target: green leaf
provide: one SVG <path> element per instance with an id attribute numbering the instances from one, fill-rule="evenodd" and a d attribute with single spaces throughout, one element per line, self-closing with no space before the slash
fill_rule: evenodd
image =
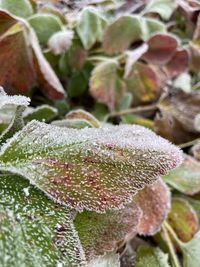
<path id="1" fill-rule="evenodd" d="M 87 259 L 91 260 L 92 259 L 98 256 L 103 255 L 107 252 L 112 251 L 117 249 L 118 243 L 123 240 L 127 241 L 131 239 L 137 232 L 137 227 L 141 217 L 141 212 L 139 207 L 134 203 L 132 203 L 123 209 L 116 211 L 107 211 L 101 214 L 95 212 L 89 211 L 85 211 L 82 213 L 78 213 L 74 221 L 75 228 L 77 231 Z"/>
<path id="2" fill-rule="evenodd" d="M 142 12 L 147 13 L 152 13 L 150 12 L 157 13 L 161 16 L 161 18 L 165 20 L 169 20 L 171 16 L 175 9 L 176 9 L 177 5 L 176 1 L 172 0 L 150 0 L 147 5 L 144 11 Z"/>
<path id="3" fill-rule="evenodd" d="M 83 9 L 81 13 L 78 21 L 76 26 L 76 30 L 78 34 L 85 49 L 90 49 L 96 42 L 100 42 L 102 41 L 104 29 L 107 24 L 106 20 L 100 12 L 96 9 L 91 7 L 86 7 L 88 8 Z"/>
<path id="4" fill-rule="evenodd" d="M 98 120 L 90 113 L 84 110 L 80 109 L 75 109 L 77 110 L 73 110 L 68 113 L 67 112 L 66 118 L 69 119 L 84 119 L 90 123 L 93 127 L 98 128 L 100 127 L 100 124 Z"/>
<path id="5" fill-rule="evenodd" d="M 200 265 L 200 257 L 199 259 L 200 251 L 200 232 L 198 232 L 191 241 L 187 243 L 183 243 L 181 247 L 183 254 L 183 267 L 199 267 Z"/>
<path id="6" fill-rule="evenodd" d="M 79 130 L 75 129 L 66 129 L 49 125 L 35 121 L 29 123 L 3 146 L 0 155 L 0 169 L 20 174 L 28 179 L 58 202 L 62 203 L 79 210 L 85 209 L 99 211 L 103 211 L 109 208 L 123 208 L 124 204 L 131 201 L 133 194 L 146 185 L 156 180 L 159 175 L 166 174 L 167 171 L 179 165 L 182 160 L 182 154 L 180 150 L 165 140 L 157 136 L 151 131 L 139 126 L 131 126 L 127 125 L 115 126 L 107 125 L 101 128 L 87 128 Z"/>
<path id="7" fill-rule="evenodd" d="M 148 246 L 140 246 L 138 250 L 136 256 L 136 262 L 135 267 L 147 267 L 145 266 L 152 267 L 170 267 L 170 265 L 168 263 L 168 255 L 163 253 L 159 248 L 156 248 Z M 192 267 L 191 265 L 190 267 Z"/>
<path id="8" fill-rule="evenodd" d="M 50 121 L 58 115 L 58 110 L 55 108 L 49 105 L 41 105 L 36 108 L 30 108 L 25 111 L 23 115 L 23 118 L 25 122 L 27 122 L 35 119 L 39 121 L 48 122 Z"/>
<path id="9" fill-rule="evenodd" d="M 95 259 L 88 263 L 86 267 L 120 267 L 119 255 L 114 253 L 109 253 L 105 255 Z"/>
<path id="10" fill-rule="evenodd" d="M 0 8 L 8 11 L 17 16 L 21 17 L 26 18 L 32 15 L 33 13 L 33 9 L 31 4 L 29 0 L 18 0 L 13 3 L 13 0 L 0 0 Z"/>
<path id="11" fill-rule="evenodd" d="M 171 211 L 170 212 L 167 219 L 169 223 L 172 227 L 181 241 L 186 242 L 190 241 L 197 231 L 198 229 L 198 220 L 197 215 L 195 211 L 188 201 L 182 198 L 173 198 L 172 203 Z"/>
<path id="12" fill-rule="evenodd" d="M 125 93 L 120 102 L 119 103 L 118 107 L 117 108 L 118 111 L 122 111 L 126 109 L 130 108 L 133 100 L 133 97 L 131 93 Z"/>
<path id="13" fill-rule="evenodd" d="M 3 113 L 9 111 L 9 115 L 11 115 L 11 116 L 8 120 L 8 127 L 4 130 L 0 136 L 0 144 L 4 142 L 9 138 L 13 136 L 15 132 L 19 131 L 24 125 L 23 118 L 22 120 L 22 115 L 25 109 L 29 104 L 30 100 L 28 97 L 22 96 L 9 96 L 4 92 L 3 88 L 0 88 L 0 112 Z"/>
<path id="14" fill-rule="evenodd" d="M 141 17 L 137 15 L 125 15 L 118 18 L 106 28 L 104 35 L 103 43 L 103 47 L 106 53 L 111 54 L 122 52 L 128 48 L 134 42 L 142 40 L 147 41 L 150 36 L 156 32 L 164 32 L 165 30 L 164 25 L 159 21 L 147 18 Z"/>
<path id="15" fill-rule="evenodd" d="M 164 176 L 164 180 L 170 185 L 174 188 L 181 192 L 185 194 L 192 195 L 196 194 L 196 193 L 200 192 L 200 174 L 199 176 L 200 170 L 200 163 L 192 157 L 188 156 L 185 156 L 185 158 L 181 166 L 170 172 L 168 175 Z"/>
<path id="16" fill-rule="evenodd" d="M 76 267 L 85 262 L 83 252 L 76 232 L 73 225 L 72 220 L 74 216 L 72 211 L 56 204 L 41 192 L 29 183 L 29 181 L 15 175 L 7 175 L 1 174 L 0 177 L 0 265 L 6 267 L 32 266 L 36 267 L 57 266 Z"/>
<path id="17" fill-rule="evenodd" d="M 117 62 L 110 60 L 108 60 L 108 61 L 100 63 L 94 68 L 90 78 L 90 92 L 93 97 L 99 102 L 106 104 L 109 108 L 110 110 L 114 110 L 116 108 L 124 94 L 125 90 L 125 83 L 120 77 L 118 73 L 119 64 Z"/>
<path id="18" fill-rule="evenodd" d="M 58 17 L 54 15 L 50 14 L 35 14 L 28 19 L 28 21 L 35 31 L 41 45 L 46 46 L 50 37 L 56 32 L 57 32 L 61 31 L 62 27 L 62 23 Z"/>
<path id="19" fill-rule="evenodd" d="M 87 127 L 92 128 L 93 126 L 90 122 L 84 119 L 65 119 L 61 120 L 55 120 L 50 124 L 60 127 L 73 128 L 77 129 L 81 129 Z"/>

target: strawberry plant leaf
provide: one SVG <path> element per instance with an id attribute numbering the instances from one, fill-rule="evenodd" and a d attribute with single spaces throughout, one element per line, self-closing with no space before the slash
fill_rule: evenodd
<path id="1" fill-rule="evenodd" d="M 104 29 L 107 24 L 107 21 L 101 13 L 96 9 L 91 7 L 86 7 L 88 8 L 83 9 L 81 13 L 76 26 L 76 30 L 78 34 L 85 49 L 90 49 L 96 42 L 100 42 L 102 41 Z"/>
<path id="2" fill-rule="evenodd" d="M 169 190 L 165 183 L 160 179 L 157 181 L 149 186 L 147 186 L 142 190 L 138 192 L 134 198 L 134 203 L 136 203 L 141 210 L 142 211 L 142 215 L 138 226 L 137 229 L 138 234 L 143 235 L 152 235 L 159 231 L 163 221 L 165 220 L 170 209 L 171 198 Z"/>
<path id="3" fill-rule="evenodd" d="M 26 18 L 32 15 L 33 13 L 33 9 L 31 4 L 29 0 L 17 0 L 13 5 L 13 1 L 11 0 L 0 0 L 0 8 L 3 9 L 4 9 L 17 16 L 21 17 Z"/>
<path id="4" fill-rule="evenodd" d="M 86 111 L 81 109 L 76 109 L 78 110 L 73 110 L 68 113 L 67 112 L 66 118 L 69 119 L 84 119 L 90 123 L 93 127 L 98 128 L 100 127 L 100 124 L 98 120 L 90 113 Z"/>
<path id="5" fill-rule="evenodd" d="M 158 33 L 149 38 L 148 43 L 149 50 L 145 53 L 143 57 L 149 62 L 153 64 L 158 64 L 162 65 L 165 64 L 172 58 L 176 51 L 178 45 L 178 41 L 176 37 L 170 34 Z"/>
<path id="6" fill-rule="evenodd" d="M 192 240 L 187 243 L 182 243 L 181 249 L 183 253 L 183 267 L 199 267 L 200 263 L 199 255 L 200 251 L 200 232 L 198 232 L 194 237 Z"/>
<path id="7" fill-rule="evenodd" d="M 125 83 L 120 77 L 118 73 L 119 64 L 115 61 L 109 60 L 108 61 L 98 64 L 93 70 L 90 79 L 90 92 L 93 97 L 99 102 L 106 104 L 109 108 L 110 110 L 114 110 L 118 104 L 125 92 Z"/>
<path id="8" fill-rule="evenodd" d="M 174 55 L 173 55 L 172 59 L 168 62 L 166 66 L 166 70 L 167 72 L 170 77 L 175 77 L 182 73 L 186 71 L 188 71 L 190 60 L 190 58 L 187 50 L 185 49 L 178 49 Z"/>
<path id="9" fill-rule="evenodd" d="M 4 130 L 0 136 L 0 144 L 1 144 L 7 140 L 8 138 L 12 137 L 14 133 L 20 130 L 24 125 L 22 115 L 25 109 L 29 104 L 30 100 L 28 97 L 22 96 L 9 96 L 4 92 L 3 88 L 0 88 L 0 109 L 1 113 L 5 113 L 4 112 L 9 109 L 12 112 L 8 114 L 11 115 L 10 119 L 6 122 L 8 122 L 8 127 Z"/>
<path id="10" fill-rule="evenodd" d="M 192 157 L 188 156 L 185 156 L 185 158 L 181 166 L 180 166 L 176 169 L 171 171 L 168 175 L 164 176 L 164 180 L 171 186 L 181 192 L 188 195 L 193 195 L 199 192 L 200 192 L 200 178 L 199 174 L 200 170 L 200 163 Z"/>
<path id="11" fill-rule="evenodd" d="M 160 90 L 162 75 L 158 75 L 159 73 L 150 65 L 149 65 L 142 63 L 136 62 L 132 69 L 132 70 L 126 79 L 127 90 L 133 94 L 133 100 L 134 104 L 151 102 L 152 101 L 156 99 L 159 95 L 160 94 Z"/>
<path id="12" fill-rule="evenodd" d="M 16 266 L 31 266 L 35 267 L 56 266 L 76 267 L 83 265 L 85 261 L 83 252 L 76 232 L 72 222 L 74 216 L 72 211 L 56 204 L 41 192 L 29 183 L 29 181 L 15 175 L 10 175 L 0 174 L 0 231 L 0 265 L 5 267 Z"/>
<path id="13" fill-rule="evenodd" d="M 105 126 L 101 128 L 87 128 L 79 130 L 73 129 L 66 129 L 44 124 L 36 121 L 33 121 L 29 123 L 3 146 L 0 155 L 0 169 L 17 173 L 25 177 L 58 202 L 62 203 L 79 210 L 87 209 L 97 211 L 103 211 L 109 208 L 123 208 L 124 204 L 131 201 L 133 195 L 140 189 L 156 180 L 161 175 L 165 174 L 171 169 L 180 164 L 182 160 L 182 154 L 180 150 L 165 140 L 157 136 L 151 131 L 139 126 L 131 126 L 127 125 L 115 126 Z"/>
<path id="14" fill-rule="evenodd" d="M 147 5 L 143 13 L 158 13 L 164 21 L 165 20 L 169 20 L 171 16 L 175 9 L 176 9 L 177 5 L 176 1 L 172 0 L 150 0 Z"/>
<path id="15" fill-rule="evenodd" d="M 2 66 L 0 69 L 0 83 L 5 89 L 9 93 L 19 92 L 23 94 L 30 90 L 35 80 L 37 80 L 45 94 L 50 98 L 59 99 L 64 98 L 65 92 L 60 82 L 49 64 L 44 57 L 38 43 L 37 37 L 36 37 L 34 32 L 24 20 L 13 16 L 5 11 L 0 10 L 0 22 L 3 21 L 0 30 L 0 61 L 2 62 Z M 6 29 L 6 33 L 2 31 Z"/>
<path id="16" fill-rule="evenodd" d="M 134 236 L 137 232 L 137 226 L 139 222 L 141 216 L 141 212 L 139 208 L 136 204 L 132 203 L 125 208 L 121 210 L 115 211 L 105 211 L 107 212 L 102 214 L 90 211 L 85 211 L 81 213 L 77 214 L 74 223 L 76 229 L 79 235 L 80 240 L 86 255 L 86 258 L 90 260 L 97 256 L 105 254 L 105 252 L 112 251 L 117 249 L 118 242 L 125 240 L 127 241 Z"/>
<path id="17" fill-rule="evenodd" d="M 58 17 L 54 15 L 50 14 L 35 14 L 29 18 L 28 21 L 31 26 L 35 31 L 37 35 L 39 41 L 41 45 L 46 46 L 50 37 L 55 33 L 61 31 L 62 27 L 62 23 Z"/>
<path id="18" fill-rule="evenodd" d="M 191 240 L 196 233 L 198 229 L 198 218 L 196 213 L 192 206 L 190 205 L 188 201 L 182 198 L 173 198 L 172 201 L 172 207 L 167 219 L 169 223 L 177 234 L 178 238 L 184 242 L 187 242 Z"/>
<path id="19" fill-rule="evenodd" d="M 55 108 L 49 105 L 41 105 L 35 108 L 27 108 L 23 114 L 23 118 L 25 122 L 28 122 L 35 119 L 39 121 L 48 122 L 55 118 L 58 114 L 58 110 Z"/>
<path id="20" fill-rule="evenodd" d="M 65 119 L 61 120 L 55 120 L 50 124 L 60 127 L 73 128 L 77 129 L 81 129 L 87 127 L 92 128 L 93 126 L 88 120 L 82 119 Z"/>
<path id="21" fill-rule="evenodd" d="M 170 265 L 168 263 L 168 255 L 163 252 L 158 248 L 156 248 L 148 246 L 140 246 L 137 252 L 136 257 L 136 262 L 135 267 L 142 267 L 146 266 L 151 267 L 170 267 Z"/>
<path id="22" fill-rule="evenodd" d="M 134 42 L 142 40 L 146 41 L 153 33 L 158 32 L 164 32 L 165 30 L 164 25 L 160 22 L 156 20 L 141 17 L 137 15 L 125 15 L 118 18 L 106 28 L 104 35 L 103 43 L 103 47 L 106 53 L 111 54 L 122 52 L 128 48 Z"/>

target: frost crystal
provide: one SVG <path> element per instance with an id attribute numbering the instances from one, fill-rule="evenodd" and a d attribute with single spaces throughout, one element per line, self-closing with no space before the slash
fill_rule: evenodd
<path id="1" fill-rule="evenodd" d="M 107 125 L 101 128 L 87 128 L 79 130 L 75 129 L 60 128 L 35 121 L 33 121 L 28 124 L 2 147 L 0 158 L 0 169 L 13 172 L 22 175 L 28 179 L 39 188 L 58 202 L 74 208 L 78 210 L 89 209 L 87 210 L 103 211 L 109 208 L 123 208 L 125 204 L 131 201 L 134 194 L 141 189 L 155 181 L 159 176 L 167 173 L 170 169 L 174 168 L 182 162 L 182 154 L 180 150 L 166 140 L 158 136 L 151 131 L 139 126 L 122 125 L 118 126 L 111 126 Z"/>

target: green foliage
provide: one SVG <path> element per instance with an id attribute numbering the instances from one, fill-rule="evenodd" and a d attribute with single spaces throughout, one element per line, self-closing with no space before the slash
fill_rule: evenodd
<path id="1" fill-rule="evenodd" d="M 199 17 L 200 3 L 192 0 L 180 1 L 163 0 L 137 1 L 104 0 L 96 1 L 74 1 L 0 0 L 0 86 L 4 86 L 0 93 L 0 265 L 5 267 L 16 266 L 29 267 L 33 266 L 80 267 L 86 266 L 125 267 L 133 266 L 188 267 L 199 267 L 199 244 L 200 178 L 199 174 L 200 144 L 200 129 L 199 125 L 200 103 L 199 85 L 200 55 L 199 37 L 200 21 Z M 183 148 L 185 154 L 183 164 L 178 166 L 182 160 L 182 151 L 144 127 L 150 128 L 158 134 Z"/>

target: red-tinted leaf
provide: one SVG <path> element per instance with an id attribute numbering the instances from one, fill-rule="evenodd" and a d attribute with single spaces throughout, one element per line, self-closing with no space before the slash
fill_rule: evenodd
<path id="1" fill-rule="evenodd" d="M 166 66 L 166 71 L 167 69 L 168 74 L 170 77 L 174 77 L 188 70 L 189 66 L 189 55 L 187 50 L 185 49 L 180 49 L 182 50 L 177 50 L 173 57 L 168 63 Z"/>
<path id="2" fill-rule="evenodd" d="M 142 190 L 138 192 L 134 198 L 134 201 L 142 211 L 142 216 L 140 220 L 140 222 L 137 228 L 138 233 L 142 235 L 152 235 L 159 231 L 160 227 L 162 223 L 165 219 L 167 215 L 170 210 L 170 200 L 171 202 L 170 192 L 168 188 L 164 182 L 160 179 L 157 181 L 149 186 L 147 186 Z"/>
<path id="3" fill-rule="evenodd" d="M 0 60 L 1 64 L 0 71 L 0 84 L 5 88 L 7 92 L 12 93 L 20 92 L 21 93 L 26 93 L 27 91 L 32 85 L 35 78 L 35 72 L 33 66 L 32 56 L 29 49 L 26 45 L 27 32 L 23 30 L 23 26 L 19 24 L 15 24 L 7 33 L 0 36 Z"/>
<path id="4" fill-rule="evenodd" d="M 175 143 L 181 143 L 186 142 L 196 137 L 200 134 L 195 127 L 194 122 L 196 116 L 200 111 L 200 96 L 199 92 L 186 93 L 180 90 L 172 95 L 164 99 L 159 103 L 159 107 L 161 114 L 156 117 L 155 122 L 155 129 L 157 133 Z"/>
<path id="5" fill-rule="evenodd" d="M 178 43 L 177 39 L 173 36 L 169 34 L 163 34 L 159 33 L 153 36 L 148 40 L 149 49 L 146 54 L 145 52 L 144 58 L 149 62 L 154 64 L 158 64 L 162 65 L 165 64 L 172 58 L 176 51 Z"/>
<path id="6" fill-rule="evenodd" d="M 158 176 L 165 174 L 170 169 L 172 169 L 181 163 L 182 159 L 182 154 L 180 150 L 151 131 L 139 126 L 122 125 L 118 126 L 107 125 L 101 128 L 85 128 L 81 130 L 57 127 L 34 121 L 28 124 L 2 147 L 0 158 L 0 169 L 18 173 L 24 176 L 57 201 L 78 210 L 88 209 L 89 210 L 104 211 L 109 208 L 123 208 L 125 204 L 131 201 L 134 194 L 140 189 L 157 180 Z"/>
<path id="7" fill-rule="evenodd" d="M 160 93 L 160 87 L 162 82 L 163 76 L 163 75 L 159 70 L 155 70 L 152 66 L 141 63 L 136 63 L 133 67 L 131 72 L 127 78 L 126 81 L 128 91 L 132 93 L 133 94 L 133 98 L 134 104 L 145 103 L 155 100 L 159 95 Z"/>
<path id="8" fill-rule="evenodd" d="M 5 87 L 6 91 L 11 93 L 18 92 L 23 93 L 27 93 L 31 89 L 33 82 L 37 80 L 45 94 L 50 98 L 60 99 L 64 97 L 64 90 L 56 75 L 49 64 L 44 57 L 38 43 L 37 37 L 33 31 L 29 26 L 26 21 L 17 18 L 13 16 L 5 11 L 1 10 L 0 13 L 0 21 L 3 20 L 3 28 L 0 27 L 0 59 L 1 63 L 0 74 L 0 84 Z M 8 30 L 4 33 L 3 30 Z M 8 27 L 11 25 L 10 29 Z"/>
<path id="9" fill-rule="evenodd" d="M 87 259 L 92 259 L 97 256 L 102 255 L 106 252 L 111 251 L 117 248 L 117 243 L 124 239 L 127 241 L 135 235 L 137 231 L 137 226 L 139 222 L 141 216 L 141 212 L 137 205 L 132 203 L 124 209 L 117 211 L 107 211 L 106 213 L 100 214 L 95 212 L 87 211 L 77 214 L 74 222 L 76 230 L 78 231 L 80 240 L 84 250 L 86 254 Z"/>
<path id="10" fill-rule="evenodd" d="M 110 110 L 114 110 L 119 103 L 124 93 L 125 89 L 125 85 L 123 81 L 120 77 L 118 73 L 118 69 L 119 67 L 118 63 L 114 61 L 109 60 L 101 63 L 95 67 L 90 78 L 90 92 L 93 97 L 98 101 L 105 104 L 109 107 Z"/>

